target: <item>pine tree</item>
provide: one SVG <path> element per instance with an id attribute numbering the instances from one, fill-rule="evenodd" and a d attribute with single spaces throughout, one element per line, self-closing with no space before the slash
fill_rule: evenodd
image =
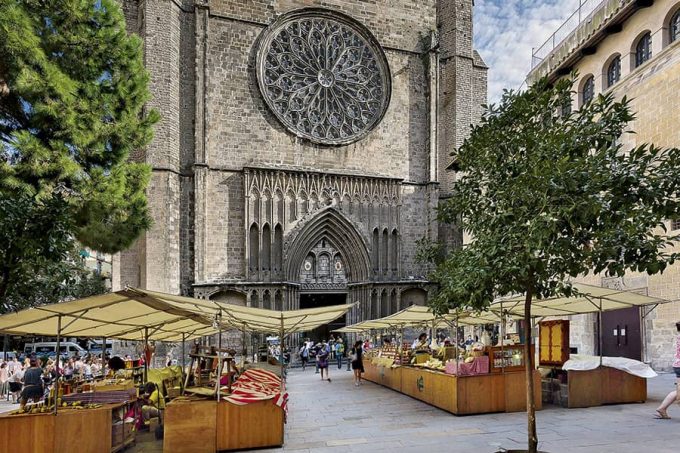
<path id="1" fill-rule="evenodd" d="M 26 206 L 25 195 L 33 206 L 28 210 L 52 215 L 55 222 L 65 217 L 68 233 L 86 246 L 110 254 L 128 247 L 150 224 L 145 193 L 151 169 L 145 164 L 128 161 L 130 152 L 145 146 L 152 139 L 153 125 L 159 118 L 157 112 L 143 110 L 149 98 L 148 75 L 143 66 L 141 40 L 136 36 L 127 34 L 123 15 L 117 3 L 111 0 L 0 0 L 0 192 L 4 202 L 11 202 L 15 195 L 22 194 L 17 206 Z M 26 279 L 3 262 L 0 266 L 0 303 L 7 294 L 2 290 L 13 286 L 2 279 L 8 274 Z M 11 233 L 1 230 L 3 246 L 16 247 L 9 239 Z M 22 258 L 19 250 L 1 250 L 4 255 Z M 36 239 L 51 237 L 48 231 L 35 230 Z M 55 212 L 57 204 L 64 212 Z"/>

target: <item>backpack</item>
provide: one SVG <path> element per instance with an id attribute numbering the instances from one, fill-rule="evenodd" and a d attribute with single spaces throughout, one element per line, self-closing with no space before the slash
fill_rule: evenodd
<path id="1" fill-rule="evenodd" d="M 344 344 L 342 343 L 337 343 L 335 346 L 335 350 L 336 354 L 341 355 L 344 353 Z"/>

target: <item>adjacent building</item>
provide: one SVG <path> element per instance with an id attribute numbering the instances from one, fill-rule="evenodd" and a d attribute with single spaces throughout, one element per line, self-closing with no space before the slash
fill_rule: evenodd
<path id="1" fill-rule="evenodd" d="M 533 68 L 528 77 L 529 82 L 544 76 L 553 81 L 574 71 L 579 73 L 571 107 L 576 110 L 600 93 L 611 93 L 618 98 L 626 96 L 630 99 L 637 118 L 629 126 L 636 134 L 626 134 L 622 139 L 625 146 L 631 147 L 646 143 L 667 147 L 680 147 L 680 116 L 676 113 L 680 100 L 680 2 L 676 0 L 605 0 L 586 10 L 582 8 L 574 13 L 563 27 L 532 55 Z M 589 277 L 586 282 L 603 286 L 634 290 L 673 301 L 667 304 L 640 310 L 635 308 L 605 314 L 603 322 L 603 351 L 605 355 L 621 355 L 648 361 L 656 369 L 670 369 L 674 353 L 675 324 L 680 318 L 680 266 L 676 264 L 660 275 L 630 274 L 623 278 Z M 572 321 L 571 342 L 581 353 L 597 353 L 597 318 L 589 315 L 576 317 Z M 680 231 L 680 219 L 667 221 L 669 230 Z"/>

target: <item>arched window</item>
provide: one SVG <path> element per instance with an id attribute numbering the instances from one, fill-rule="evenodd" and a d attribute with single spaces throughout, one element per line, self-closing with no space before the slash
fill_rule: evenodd
<path id="1" fill-rule="evenodd" d="M 250 254 L 249 267 L 251 271 L 255 271 L 259 270 L 259 233 L 258 229 L 257 224 L 252 224 L 249 232 L 249 236 L 250 242 L 249 241 Z"/>
<path id="2" fill-rule="evenodd" d="M 394 229 L 391 234 L 390 262 L 391 267 L 393 272 L 396 272 L 398 269 L 398 234 L 396 229 Z"/>
<path id="3" fill-rule="evenodd" d="M 377 228 L 373 229 L 372 252 L 372 258 L 374 271 L 377 272 L 379 268 L 379 232 Z"/>
<path id="4" fill-rule="evenodd" d="M 582 96 L 582 106 L 593 100 L 594 95 L 594 76 L 589 76 L 585 81 L 583 85 Z"/>
<path id="5" fill-rule="evenodd" d="M 378 296 L 377 291 L 374 290 L 371 295 L 371 301 L 370 312 L 371 314 L 370 319 L 376 319 L 380 317 L 378 313 L 379 309 L 378 302 Z"/>
<path id="6" fill-rule="evenodd" d="M 270 270 L 271 256 L 271 230 L 268 224 L 263 227 L 262 234 L 262 262 L 261 260 L 263 270 Z"/>
<path id="7" fill-rule="evenodd" d="M 680 9 L 678 9 L 672 17 L 669 23 L 669 42 L 671 43 L 677 40 L 680 36 Z"/>
<path id="8" fill-rule="evenodd" d="M 651 42 L 651 35 L 648 31 L 639 39 L 636 45 L 635 58 L 635 67 L 638 67 L 650 59 L 652 55 Z"/>
<path id="9" fill-rule="evenodd" d="M 281 311 L 283 311 L 283 299 L 281 291 L 276 291 L 275 293 L 274 306 L 274 310 Z"/>
<path id="10" fill-rule="evenodd" d="M 388 229 L 384 229 L 382 234 L 381 255 L 381 266 L 383 273 L 386 273 L 389 268 L 388 261 Z"/>
<path id="11" fill-rule="evenodd" d="M 607 88 L 611 87 L 619 81 L 621 76 L 621 61 L 620 56 L 616 56 L 610 63 L 607 69 Z"/>
<path id="12" fill-rule="evenodd" d="M 271 295 L 269 290 L 265 290 L 262 300 L 262 308 L 271 310 L 272 309 L 271 300 Z"/>
<path id="13" fill-rule="evenodd" d="M 392 313 L 390 313 L 390 302 L 388 296 L 387 290 L 384 289 L 381 293 L 381 298 L 380 296 L 381 304 L 381 311 L 380 316 L 382 317 L 387 316 Z"/>
<path id="14" fill-rule="evenodd" d="M 277 224 L 274 231 L 274 240 L 273 261 L 274 271 L 279 273 L 282 269 L 283 240 L 283 231 L 281 225 Z"/>
<path id="15" fill-rule="evenodd" d="M 259 297 L 259 295 L 257 291 L 252 291 L 250 301 L 250 306 L 256 308 L 260 308 Z"/>

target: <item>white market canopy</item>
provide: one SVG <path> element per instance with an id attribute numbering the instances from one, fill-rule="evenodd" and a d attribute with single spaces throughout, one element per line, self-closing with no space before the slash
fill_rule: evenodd
<path id="1" fill-rule="evenodd" d="M 149 340 L 174 342 L 214 334 L 224 329 L 234 328 L 263 332 L 282 332 L 286 334 L 308 330 L 330 322 L 344 314 L 356 304 L 351 304 L 304 310 L 278 311 L 237 306 L 215 301 L 197 299 L 129 288 L 125 290 L 56 304 L 34 307 L 0 316 L 0 332 L 10 334 L 57 336 L 103 337 L 130 340 L 143 340 L 147 331 Z"/>
<path id="2" fill-rule="evenodd" d="M 669 302 L 668 300 L 646 295 L 633 291 L 607 288 L 581 283 L 571 283 L 577 294 L 570 297 L 560 296 L 544 299 L 532 299 L 531 312 L 532 317 L 550 317 L 594 313 L 634 307 L 653 306 Z M 519 295 L 497 300 L 491 305 L 490 310 L 494 312 L 503 312 L 514 318 L 522 317 L 524 313 L 524 295 Z"/>
<path id="3" fill-rule="evenodd" d="M 520 319 L 524 314 L 524 294 L 500 299 L 492 303 L 488 311 L 480 312 L 465 310 L 441 316 L 434 315 L 427 307 L 414 305 L 387 317 L 364 321 L 335 331 L 343 333 L 359 333 L 367 331 L 403 327 L 429 326 L 442 327 L 450 327 L 454 325 L 475 325 L 501 323 L 501 312 L 505 318 Z M 577 294 L 570 297 L 560 296 L 544 299 L 532 299 L 531 317 L 559 317 L 634 307 L 653 306 L 670 301 L 632 291 L 607 288 L 579 283 L 571 283 Z"/>

